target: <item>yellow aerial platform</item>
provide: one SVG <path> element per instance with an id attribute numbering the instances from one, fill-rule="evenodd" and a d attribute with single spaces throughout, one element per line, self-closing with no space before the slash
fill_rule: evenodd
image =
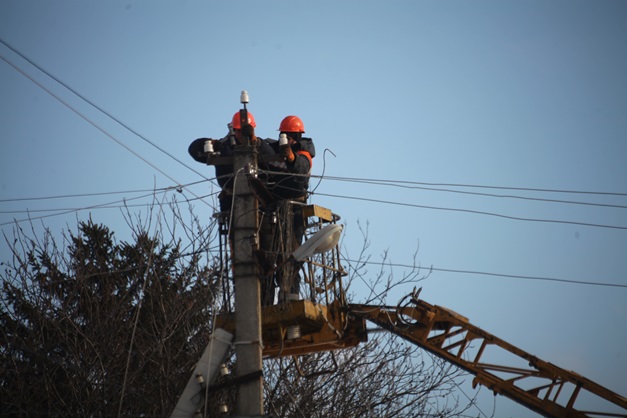
<path id="1" fill-rule="evenodd" d="M 367 340 L 365 319 L 350 315 L 337 302 L 327 306 L 307 300 L 298 300 L 270 306 L 262 307 L 262 319 L 263 357 L 278 357 L 308 354 L 352 347 Z M 216 326 L 234 333 L 234 313 L 217 317 Z"/>

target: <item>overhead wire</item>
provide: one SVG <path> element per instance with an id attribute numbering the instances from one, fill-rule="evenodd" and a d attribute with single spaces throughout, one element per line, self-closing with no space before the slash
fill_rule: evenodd
<path id="1" fill-rule="evenodd" d="M 423 186 L 438 186 L 476 188 L 542 192 L 599 195 L 627 196 L 627 193 L 585 191 L 518 187 L 491 186 L 471 184 L 451 183 L 434 183 L 407 181 L 372 179 L 345 178 L 326 176 L 326 179 L 390 185 L 397 187 L 421 188 L 427 190 L 478 195 L 494 197 L 509 198 L 561 203 L 622 208 L 627 208 L 625 205 L 619 205 L 561 200 L 508 195 L 501 195 L 435 188 Z M 0 42 L 13 52 L 80 98 L 140 138 L 179 163 L 207 180 L 203 174 L 185 164 L 127 125 L 82 95 L 70 86 L 51 74 L 32 60 L 0 38 Z M 627 227 L 581 222 L 517 217 L 488 212 L 456 208 L 451 208 L 428 206 L 361 198 L 361 200 L 375 202 L 417 207 L 421 208 L 464 212 L 499 217 L 513 220 L 539 222 L 563 223 L 602 228 L 621 229 L 627 229 Z M 0 55 L 3 60 L 88 122 L 159 172 L 174 182 L 178 182 L 107 132 L 85 116 L 42 85 L 4 57 Z M 351 199 L 360 199 L 354 197 L 331 195 L 318 193 L 316 194 Z"/>
<path id="2" fill-rule="evenodd" d="M 490 212 L 458 208 L 439 207 L 424 205 L 419 205 L 401 202 L 394 202 L 375 199 L 356 197 L 332 195 L 333 194 L 315 193 L 319 195 L 376 202 L 379 203 L 385 203 L 403 206 L 410 206 L 427 209 L 457 211 L 493 216 L 522 221 L 561 223 L 572 224 L 595 227 L 618 229 L 627 229 L 627 227 L 583 222 L 559 220 L 560 219 L 538 219 L 517 217 Z M 627 208 L 627 206 L 582 202 L 562 201 L 551 199 L 528 198 L 519 196 L 488 195 L 496 197 L 507 197 L 536 200 L 563 203 L 586 204 L 597 206 L 605 206 L 621 208 Z M 70 197 L 89 196 L 90 194 L 73 195 L 42 197 L 38 197 L 7 199 L 0 200 L 0 202 L 16 201 L 21 200 L 41 200 L 65 197 Z M 371 179 L 345 178 L 337 177 L 334 179 L 340 179 L 348 181 L 363 182 L 370 183 Z M 394 185 L 395 180 L 385 180 L 389 183 L 380 183 L 382 180 L 374 180 L 374 184 L 383 185 Z M 205 179 L 197 182 L 191 183 L 179 187 L 186 187 L 206 181 Z M 113 194 L 118 192 L 111 192 L 107 193 L 98 193 L 92 195 L 107 194 Z M 417 183 L 415 182 L 397 181 L 400 183 Z M 62 209 L 51 209 L 51 211 L 56 211 Z M 0 211 L 0 213 L 7 213 L 8 211 Z M 590 192 L 579 192 L 582 193 L 592 193 Z M 172 189 L 170 187 L 163 189 Z M 455 193 L 460 191 L 451 191 Z M 9 211 L 15 213 L 17 211 Z M 196 196 L 197 200 L 200 197 Z M 476 185 L 470 187 L 477 187 Z M 467 192 L 473 194 L 472 192 Z"/>
<path id="3" fill-rule="evenodd" d="M 135 130 L 84 96 L 63 81 L 56 77 L 15 48 L 2 39 L 0 37 L 0 42 L 16 54 L 43 73 L 50 78 L 96 109 L 135 135 L 178 163 L 205 179 L 208 180 L 203 174 L 184 163 Z"/>
<path id="4" fill-rule="evenodd" d="M 497 217 L 512 220 L 530 222 L 552 223 L 565 224 L 611 229 L 623 230 L 627 230 L 627 226 L 622 226 L 573 221 L 554 219 L 528 218 L 507 215 L 491 212 L 459 208 L 441 207 L 400 202 L 389 201 L 385 200 L 352 196 L 321 193 L 316 193 L 316 195 L 352 200 L 363 201 L 377 203 L 388 204 L 398 206 L 411 207 L 425 209 L 446 211 L 470 213 L 473 214 Z"/>
<path id="5" fill-rule="evenodd" d="M 519 217 L 484 211 L 473 210 L 460 208 L 438 207 L 426 205 L 420 205 L 402 202 L 395 202 L 378 199 L 365 198 L 354 196 L 337 195 L 321 193 L 314 193 L 318 195 L 374 202 L 436 210 L 453 211 L 464 212 L 497 217 L 521 221 L 536 222 L 561 223 L 603 228 L 618 229 L 627 229 L 627 227 L 612 225 L 554 219 L 543 219 Z M 70 197 L 92 196 L 109 194 L 124 193 L 122 192 L 104 192 L 106 193 L 83 194 L 40 197 L 17 198 L 0 200 L 0 202 L 5 202 L 25 200 L 43 200 Z M 561 201 L 550 199 L 527 198 L 532 200 L 536 200 L 563 203 L 586 204 L 597 206 L 627 208 L 627 206 L 603 204 L 583 202 Z M 22 211 L 22 213 L 29 212 L 56 211 L 64 210 L 66 209 L 39 209 L 41 210 Z M 508 197 L 526 199 L 526 197 L 516 196 L 489 195 L 497 197 Z M 93 207 L 87 207 L 78 209 L 67 209 L 68 212 L 95 208 Z M 200 181 L 181 186 L 181 188 L 200 183 L 208 180 L 202 180 Z M 201 199 L 210 195 L 201 196 L 195 195 L 195 199 L 187 199 L 192 200 Z M 0 213 L 20 213 L 20 211 L 0 211 Z M 350 181 L 361 182 L 360 179 L 350 178 L 346 178 Z M 106 207 L 106 204 L 96 206 L 102 208 Z M 112 202 L 108 205 L 114 204 L 120 202 Z M 162 190 L 173 188 L 171 187 L 161 189 Z"/>
<path id="6" fill-rule="evenodd" d="M 326 176 L 325 179 L 365 182 L 393 183 L 440 187 L 453 187 L 474 188 L 491 189 L 506 190 L 525 191 L 551 193 L 583 194 L 586 195 L 602 195 L 627 197 L 627 193 L 621 192 L 595 191 L 589 191 L 562 189 L 535 188 L 525 187 L 500 186 L 456 183 L 437 183 L 410 181 L 396 180 L 368 179 L 345 177 L 340 177 Z"/>
<path id="7" fill-rule="evenodd" d="M 367 179 L 344 177 L 338 177 L 326 176 L 326 180 L 342 181 L 354 183 L 369 184 L 394 187 L 452 193 L 489 197 L 515 199 L 555 203 L 615 208 L 627 209 L 627 205 L 621 205 L 605 203 L 576 201 L 544 198 L 515 195 L 505 195 L 490 193 L 473 192 L 461 190 L 456 190 L 433 187 L 426 187 L 420 185 L 428 185 L 428 183 L 415 182 L 398 180 L 387 180 Z M 517 190 L 550 193 L 566 193 L 591 194 L 609 196 L 627 196 L 627 194 L 610 192 L 592 192 L 542 189 L 516 188 L 512 188 L 492 186 L 485 186 L 456 184 L 450 186 L 470 188 L 474 188 L 478 187 L 492 189 Z"/>
<path id="8" fill-rule="evenodd" d="M 469 274 L 508 278 L 515 279 L 532 280 L 556 282 L 584 285 L 608 287 L 627 288 L 627 284 L 612 283 L 606 282 L 597 282 L 556 278 L 539 276 L 522 275 L 502 273 L 482 271 L 478 271 L 463 269 L 454 269 L 429 266 L 429 271 L 435 271 L 458 274 Z M 386 262 L 380 262 L 357 260 L 345 259 L 347 262 L 354 263 L 380 266 L 387 267 L 418 268 L 414 265 Z"/>
<path id="9" fill-rule="evenodd" d="M 139 154 L 96 123 L 66 101 L 39 82 L 6 58 L 0 54 L 0 59 L 1 59 L 50 95 L 76 114 L 90 124 L 131 153 L 170 180 L 176 184 L 180 185 L 181 183 Z M 206 179 L 202 174 L 198 173 L 201 176 Z M 207 202 L 203 202 L 210 206 Z M 190 192 L 197 197 L 194 193 Z"/>
<path id="10" fill-rule="evenodd" d="M 435 183 L 408 181 L 325 176 L 328 180 L 344 181 L 401 187 L 493 197 L 543 201 L 550 202 L 620 208 L 627 208 L 627 206 L 601 203 L 582 202 L 511 195 L 502 195 L 445 189 L 438 187 L 455 187 L 554 193 L 614 196 L 627 196 L 627 193 L 536 188 L 499 186 L 455 183 Z M 440 207 L 349 196 L 344 196 L 321 193 L 316 193 L 317 195 L 395 205 L 437 210 L 464 212 L 521 221 L 559 223 L 612 229 L 627 230 L 627 227 L 592 223 L 551 219 L 539 219 L 518 217 L 483 211 L 457 208 Z M 182 162 L 133 129 L 50 73 L 0 38 L 0 42 L 23 59 L 90 105 L 116 122 L 149 144 L 206 180 L 210 180 L 201 173 Z M 175 183 L 180 184 L 176 180 L 134 151 L 51 91 L 6 58 L 0 55 L 4 61 L 82 118 L 157 171 Z M 595 285 L 606 285 L 623 287 L 627 286 L 538 277 L 513 275 L 506 275 L 495 273 L 433 268 L 441 271 L 490 275 L 526 279 L 560 281 L 572 283 Z M 46 199 L 66 197 L 78 197 L 82 195 L 65 195 L 67 196 L 14 199 L 4 199 L 0 202 Z M 96 208 L 105 208 L 109 205 L 121 202 L 113 202 L 108 204 L 69 210 L 65 213 Z M 208 196 L 200 197 L 192 193 L 197 199 L 201 200 Z M 36 218 L 60 215 L 54 214 Z"/>
<path id="11" fill-rule="evenodd" d="M 63 209 L 41 210 L 42 211 L 56 211 L 60 210 L 61 211 L 56 213 L 34 217 L 29 216 L 29 217 L 22 219 L 15 219 L 6 222 L 0 223 L 0 226 L 4 226 L 16 223 L 29 222 L 27 221 L 37 220 L 79 212 L 81 211 L 97 209 L 108 208 L 116 208 L 125 207 L 124 205 L 118 206 L 109 206 L 111 205 L 121 203 L 127 200 L 120 200 L 103 204 L 93 205 L 75 209 L 69 209 L 65 210 Z M 132 200 L 148 197 L 146 196 L 153 196 L 152 195 L 148 195 L 127 199 Z M 26 213 L 37 212 L 37 210 L 30 211 L 26 209 Z M 139 205 L 130 205 L 127 207 L 137 206 Z"/>
<path id="12" fill-rule="evenodd" d="M 571 224 L 591 227 L 627 230 L 627 226 L 614 225 L 586 222 L 555 219 L 548 219 L 520 217 L 485 211 L 459 208 L 442 207 L 390 201 L 363 197 L 323 193 L 311 191 L 310 195 L 326 196 L 338 198 L 388 204 L 425 209 L 446 211 L 463 212 L 487 216 L 491 216 L 518 221 L 535 222 L 552 223 Z M 586 202 L 560 201 L 549 199 L 530 198 L 528 199 L 562 203 L 583 204 L 587 204 Z M 627 206 L 606 204 L 593 204 L 593 206 L 599 206 L 621 208 L 627 208 Z M 360 181 L 355 178 L 343 178 L 358 182 L 371 182 L 371 180 Z M 494 195 L 494 197 L 510 197 L 508 196 Z M 410 183 L 412 182 L 399 181 L 399 183 Z M 259 170 L 262 174 L 268 171 Z M 579 192 L 582 193 L 595 193 L 593 192 Z M 609 194 L 609 192 L 603 192 L 603 194 Z M 525 198 L 518 195 L 517 198 Z M 470 194 L 477 194 L 470 192 L 466 192 Z M 479 194 L 485 196 L 489 194 Z M 613 193 L 619 195 L 619 193 Z M 389 182 L 394 183 L 394 181 Z"/>
<path id="13" fill-rule="evenodd" d="M 115 209 L 150 206 L 152 203 L 149 202 L 141 204 L 126 204 L 128 201 L 141 199 L 156 195 L 156 193 L 152 193 L 141 196 L 128 198 L 111 202 L 86 206 L 78 208 L 67 208 L 22 210 L 16 211 L 0 211 L 0 213 L 24 213 L 57 212 L 49 214 L 34 217 L 30 216 L 22 219 L 13 219 L 13 220 L 0 223 L 0 226 L 4 226 L 16 223 L 26 222 L 75 213 L 88 210 L 101 209 Z M 208 205 L 210 204 L 203 200 L 218 193 L 214 192 L 201 196 L 194 195 L 194 198 L 185 198 L 186 203 L 199 200 Z M 161 193 L 174 190 L 178 191 L 176 185 L 175 187 L 165 188 Z"/>
<path id="14" fill-rule="evenodd" d="M 93 193 L 72 194 L 47 196 L 25 197 L 21 197 L 4 199 L 0 199 L 0 203 L 26 201 L 49 200 L 72 198 L 79 198 L 120 194 L 142 193 L 149 192 L 153 193 L 159 191 L 172 190 L 174 186 L 151 189 L 142 189 L 122 191 L 97 192 Z M 178 187 L 187 187 L 208 181 L 206 180 L 201 180 L 186 184 Z"/>
<path id="15" fill-rule="evenodd" d="M 100 131 L 115 142 L 140 159 L 157 171 L 172 181 L 178 184 L 176 180 L 155 165 L 150 162 L 138 153 L 116 138 L 110 133 L 98 125 L 84 114 L 79 111 L 74 107 L 60 97 L 28 74 L 15 65 L 2 55 L 0 55 L 0 58 L 38 86 L 46 92 L 80 117 Z"/>

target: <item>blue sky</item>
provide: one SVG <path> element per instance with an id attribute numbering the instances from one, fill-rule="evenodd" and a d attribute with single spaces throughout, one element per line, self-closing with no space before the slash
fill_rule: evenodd
<path id="1" fill-rule="evenodd" d="M 410 264 L 418 244 L 417 262 L 427 267 L 627 285 L 627 80 L 627 3 L 620 1 L 345 1 L 341 2 L 61 1 L 0 1 L 0 39 L 179 160 L 210 178 L 214 171 L 191 160 L 186 153 L 189 141 L 202 136 L 221 137 L 232 114 L 239 108 L 239 91 L 247 89 L 261 137 L 276 137 L 279 121 L 287 114 L 300 115 L 318 150 L 312 174 L 330 176 L 320 182 L 312 201 L 339 213 L 346 225 L 345 254 L 356 257 L 362 243 L 357 222 L 369 226 L 372 260 L 378 260 L 386 249 L 391 263 Z M 81 208 L 115 200 L 124 195 L 10 202 L 6 199 L 151 189 L 195 182 L 203 178 L 154 148 L 72 94 L 2 44 L 0 54 L 66 103 L 62 103 L 6 62 L 0 60 L 0 221 L 4 233 L 10 234 L 12 218 L 23 219 L 25 209 Z M 423 283 L 422 297 L 430 303 L 446 306 L 470 318 L 474 324 L 546 360 L 579 373 L 625 395 L 627 288 L 435 271 Z M 438 186 L 441 191 L 360 184 L 330 177 L 587 192 L 609 192 L 617 195 Z M 128 229 L 117 209 L 91 210 L 93 219 L 113 227 L 120 239 L 128 238 Z M 89 210 L 42 219 L 55 232 L 89 216 Z M 496 416 L 534 416 L 509 400 L 496 398 Z M 185 189 L 186 196 L 209 194 L 211 186 L 205 183 Z M 450 190 L 539 198 L 545 201 L 455 193 Z M 200 202 L 195 209 L 210 222 L 211 209 Z M 151 167 L 108 136 L 134 150 L 160 170 Z M 489 416 L 493 407 L 490 394 L 480 407 Z M 68 105 L 98 126 L 101 131 L 69 109 Z M 592 205 L 546 202 L 563 199 Z M 403 268 L 395 267 L 395 276 L 402 276 Z"/>

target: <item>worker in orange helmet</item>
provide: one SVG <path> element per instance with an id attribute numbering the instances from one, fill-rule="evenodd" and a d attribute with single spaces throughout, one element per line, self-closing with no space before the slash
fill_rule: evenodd
<path id="1" fill-rule="evenodd" d="M 267 161 L 267 188 L 276 199 L 275 204 L 266 206 L 266 211 L 275 211 L 278 215 L 278 219 L 284 224 L 280 227 L 262 227 L 262 241 L 267 237 L 273 237 L 271 242 L 262 242 L 262 248 L 269 249 L 268 254 L 272 265 L 281 266 L 275 271 L 274 284 L 279 287 L 279 301 L 283 302 L 299 298 L 300 290 L 300 277 L 298 273 L 300 266 L 294 263 L 286 263 L 291 253 L 300 246 L 305 233 L 305 226 L 301 202 L 306 203 L 309 181 L 312 165 L 312 160 L 315 156 L 315 147 L 312 139 L 303 137 L 305 130 L 303 121 L 297 116 L 289 115 L 282 120 L 279 127 L 279 140 L 267 139 L 263 140 L 282 158 L 278 161 Z M 275 292 L 271 289 L 262 289 L 263 294 L 272 296 Z M 260 154 L 260 167 L 264 156 Z M 266 285 L 274 285 L 269 281 L 265 281 Z M 266 299 L 265 304 L 272 303 Z"/>
<path id="2" fill-rule="evenodd" d="M 268 188 L 273 195 L 279 199 L 306 198 L 312 164 L 312 160 L 315 156 L 315 148 L 312 138 L 304 138 L 301 134 L 305 133 L 304 122 L 297 116 L 292 115 L 284 117 L 279 126 L 280 137 L 279 141 L 267 139 L 266 141 L 275 152 L 283 157 L 283 161 L 267 163 L 271 172 L 268 183 Z"/>
<path id="3" fill-rule="evenodd" d="M 275 152 L 263 141 L 257 139 L 254 130 L 256 123 L 252 112 L 247 112 L 248 118 L 247 123 L 243 127 L 239 110 L 233 116 L 229 128 L 229 132 L 226 136 L 219 140 L 208 138 L 198 138 L 191 143 L 188 149 L 189 154 L 197 161 L 201 163 L 207 163 L 207 154 L 205 151 L 205 143 L 210 140 L 212 149 L 224 157 L 233 156 L 234 146 L 244 143 L 244 136 L 247 136 L 260 153 L 269 154 Z M 226 213 L 230 212 L 231 208 L 233 183 L 233 167 L 229 164 L 215 166 L 217 180 L 222 190 L 219 196 L 220 206 L 221 212 Z"/>

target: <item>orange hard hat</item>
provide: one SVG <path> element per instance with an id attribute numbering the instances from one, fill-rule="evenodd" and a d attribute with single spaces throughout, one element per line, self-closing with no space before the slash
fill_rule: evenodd
<path id="1" fill-rule="evenodd" d="M 242 129 L 241 124 L 240 113 L 238 110 L 233 116 L 232 121 L 232 125 L 234 129 Z M 254 118 L 251 112 L 248 112 L 248 124 L 252 126 L 253 128 L 256 127 L 256 123 Z"/>
<path id="2" fill-rule="evenodd" d="M 303 133 L 305 132 L 304 125 L 302 121 L 298 116 L 291 115 L 284 118 L 280 124 L 279 131 L 284 132 L 298 132 Z"/>

